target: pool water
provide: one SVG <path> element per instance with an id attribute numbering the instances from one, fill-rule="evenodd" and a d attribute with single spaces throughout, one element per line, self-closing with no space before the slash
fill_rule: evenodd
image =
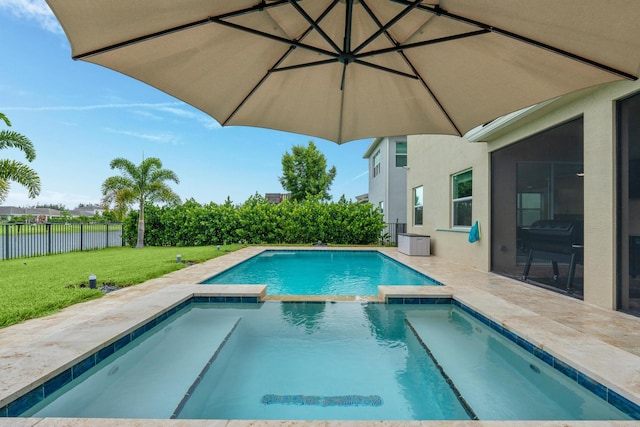
<path id="1" fill-rule="evenodd" d="M 171 418 L 197 419 L 442 420 L 463 420 L 472 418 L 500 420 L 533 420 L 630 419 L 626 415 L 453 305 L 395 305 L 347 302 L 339 303 L 268 302 L 260 304 L 192 304 L 121 349 L 26 412 L 24 416 L 48 417 Z"/>
<path id="2" fill-rule="evenodd" d="M 266 251 L 230 269 L 203 282 L 203 284 L 266 284 L 268 295 L 340 295 L 358 296 L 378 295 L 378 285 L 397 285 L 439 285 L 435 281 L 424 275 L 395 261 L 376 251 L 315 251 Z"/>

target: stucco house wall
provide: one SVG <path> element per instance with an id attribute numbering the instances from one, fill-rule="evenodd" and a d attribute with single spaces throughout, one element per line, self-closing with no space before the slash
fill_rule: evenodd
<path id="1" fill-rule="evenodd" d="M 408 153 L 407 200 L 408 232 L 429 235 L 431 242 L 431 254 L 450 259 L 484 270 L 489 270 L 488 230 L 489 220 L 489 173 L 487 143 L 470 143 L 463 138 L 452 136 L 432 135 L 408 136 Z M 469 227 L 452 227 L 451 175 L 471 168 L 473 172 L 473 183 L 472 218 L 479 221 L 483 238 L 472 244 L 468 242 Z M 423 225 L 414 226 L 413 211 L 413 189 L 423 185 Z"/>
<path id="2" fill-rule="evenodd" d="M 369 200 L 375 207 L 379 207 L 380 202 L 383 202 L 383 218 L 385 223 L 406 222 L 406 185 L 407 169 L 402 167 L 395 167 L 395 141 L 406 141 L 405 137 L 385 137 L 375 139 L 365 153 L 363 157 L 368 159 L 369 165 L 369 175 L 368 196 Z M 374 156 L 380 150 L 380 174 L 373 176 Z"/>
<path id="3" fill-rule="evenodd" d="M 529 110 L 515 119 L 493 129 L 489 126 L 475 135 L 481 142 L 467 142 L 462 138 L 439 136 L 409 136 L 409 158 L 408 193 L 417 185 L 424 185 L 424 204 L 425 226 L 409 228 L 413 231 L 432 235 L 432 252 L 437 255 L 485 270 L 490 270 L 491 227 L 500 225 L 490 223 L 490 153 L 504 147 L 575 118 L 583 117 L 584 123 L 584 298 L 586 302 L 613 309 L 616 307 L 616 235 L 617 227 L 616 173 L 616 102 L 640 90 L 640 82 L 625 81 L 608 84 L 581 91 Z M 450 175 L 469 167 L 473 167 L 473 217 L 481 222 L 483 239 L 477 244 L 469 244 L 466 239 L 467 235 L 447 230 L 450 219 Z M 412 212 L 410 196 L 407 203 L 408 212 Z"/>

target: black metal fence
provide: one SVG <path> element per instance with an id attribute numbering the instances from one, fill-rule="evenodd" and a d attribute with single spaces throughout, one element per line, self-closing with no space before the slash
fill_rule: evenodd
<path id="1" fill-rule="evenodd" d="M 398 239 L 398 233 L 406 233 L 407 223 L 401 223 L 397 222 L 395 223 L 387 223 L 385 227 L 382 232 L 382 239 L 383 243 L 388 244 L 393 244 L 397 245 Z"/>
<path id="2" fill-rule="evenodd" d="M 21 223 L 0 224 L 0 259 L 8 259 L 87 250 L 100 249 L 108 247 L 125 246 L 122 223 L 39 223 L 35 224 Z"/>

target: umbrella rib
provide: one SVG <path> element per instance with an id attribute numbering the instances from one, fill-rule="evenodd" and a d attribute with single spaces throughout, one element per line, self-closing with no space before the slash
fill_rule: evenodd
<path id="1" fill-rule="evenodd" d="M 419 79 L 415 74 L 411 74 L 396 70 L 386 67 L 382 66 L 372 63 L 360 60 L 361 59 L 357 59 L 353 62 L 355 63 L 375 69 L 389 73 L 416 80 Z"/>
<path id="2" fill-rule="evenodd" d="M 470 25 L 485 29 L 497 34 L 549 51 L 556 54 L 618 76 L 630 80 L 638 80 L 637 76 L 567 51 L 513 32 L 496 27 L 462 16 L 451 13 L 439 7 L 439 5 L 433 6 L 419 5 L 418 9 L 440 16 L 466 23 Z M 391 0 L 393 2 L 406 5 L 411 3 L 407 0 Z"/>
<path id="3" fill-rule="evenodd" d="M 339 47 L 335 43 L 318 24 L 316 21 L 314 21 L 298 3 L 299 0 L 289 0 L 290 3 L 297 12 L 310 24 L 312 28 L 318 32 L 323 39 L 338 53 L 342 53 Z"/>
<path id="4" fill-rule="evenodd" d="M 338 53 L 329 51 L 309 45 L 305 44 L 293 39 L 289 39 L 271 34 L 233 23 L 224 21 L 216 18 L 211 18 L 212 22 L 242 31 L 286 44 L 287 44 L 293 47 L 297 47 L 334 58 L 336 58 L 340 55 Z"/>
<path id="5" fill-rule="evenodd" d="M 329 64 L 331 64 L 339 61 L 336 59 L 325 59 L 327 60 L 313 61 L 315 62 L 303 63 L 289 66 L 281 67 L 276 66 L 269 71 L 271 72 L 276 72 L 287 71 L 304 68 Z"/>
<path id="6" fill-rule="evenodd" d="M 296 45 L 290 44 L 289 48 L 276 62 L 271 68 L 249 92 L 233 111 L 222 123 L 223 126 L 227 124 L 244 105 L 270 75 L 273 71 L 284 71 L 285 67 L 281 69 L 277 68 L 296 47 Z M 323 12 L 317 19 L 316 24 L 319 24 L 328 14 L 332 9 L 341 0 L 334 0 Z M 299 38 L 299 40 L 303 40 L 312 30 L 314 26 L 311 26 L 305 30 Z M 326 60 L 323 62 L 336 62 L 335 58 L 330 60 Z M 283 0 L 284 2 L 288 2 L 288 0 Z"/>
<path id="7" fill-rule="evenodd" d="M 340 105 L 338 129 L 338 142 L 343 143 L 344 103 L 345 105 L 345 83 L 348 64 L 354 60 L 353 56 L 351 52 L 352 21 L 353 11 L 353 0 L 346 0 L 345 21 L 343 47 L 343 52 L 341 58 L 339 59 L 343 65 L 340 87 Z"/>
<path id="8" fill-rule="evenodd" d="M 149 34 L 137 37 L 97 49 L 77 55 L 71 57 L 74 60 L 81 60 L 85 58 L 97 55 L 138 43 L 196 27 L 210 23 L 217 19 L 224 19 L 255 12 L 283 5 L 289 3 L 289 0 L 279 0 L 268 4 L 263 1 L 258 5 L 232 12 L 220 15 L 216 17 L 209 17 Z"/>
<path id="9" fill-rule="evenodd" d="M 295 50 L 295 46 L 291 46 L 278 60 L 272 69 L 268 70 L 260 80 L 249 92 L 230 114 L 221 124 L 223 127 L 227 124 L 244 105 L 249 99 L 253 95 L 269 76 L 273 70 L 273 68 L 278 66 L 278 64 L 282 63 L 291 52 Z"/>
<path id="10" fill-rule="evenodd" d="M 73 56 L 72 57 L 73 60 L 81 60 L 86 58 L 104 53 L 131 45 L 177 32 L 203 25 L 210 23 L 209 17 L 201 20 L 196 21 L 186 24 L 174 27 L 157 32 L 135 38 L 97 49 Z"/>
<path id="11" fill-rule="evenodd" d="M 355 55 L 374 40 L 384 33 L 392 26 L 409 13 L 414 9 L 419 6 L 422 0 L 416 0 L 412 2 L 407 1 L 403 2 L 407 7 L 390 20 L 388 23 L 382 26 L 372 35 L 366 40 L 360 44 L 357 48 L 353 50 L 353 54 Z"/>
<path id="12" fill-rule="evenodd" d="M 353 0 L 347 0 L 345 15 L 345 25 L 343 47 L 343 54 L 351 54 L 352 21 L 353 17 Z"/>
<path id="13" fill-rule="evenodd" d="M 362 58 L 384 54 L 388 53 L 399 52 L 414 48 L 426 46 L 471 37 L 489 33 L 491 31 L 484 29 L 480 30 L 448 36 L 419 42 L 411 43 L 404 45 L 396 43 L 394 47 L 370 51 L 357 55 L 357 58 Z"/>
<path id="14" fill-rule="evenodd" d="M 226 19 L 231 18 L 250 13 L 257 12 L 261 12 L 267 9 L 270 9 L 274 7 L 285 5 L 290 3 L 290 0 L 279 0 L 268 3 L 264 0 L 263 0 L 258 4 L 251 7 L 230 12 L 216 16 L 220 19 Z M 293 0 L 296 1 L 302 1 L 300 0 Z"/>
<path id="15" fill-rule="evenodd" d="M 396 51 L 411 69 L 417 79 L 419 80 L 423 87 L 429 94 L 447 120 L 455 130 L 459 136 L 463 136 L 461 132 L 446 109 L 444 107 L 437 96 L 436 96 L 422 76 L 401 49 Z M 383 26 L 373 11 L 368 6 L 365 2 L 365 0 L 361 0 L 361 4 L 375 23 L 380 27 Z M 398 47 L 399 43 L 386 31 L 384 33 L 391 43 Z"/>
<path id="16" fill-rule="evenodd" d="M 340 92 L 340 107 L 338 129 L 338 141 L 340 145 L 343 141 L 343 134 L 344 112 L 345 96 L 344 85 L 348 63 L 344 62 L 343 65 L 343 69 L 341 85 Z"/>
<path id="17" fill-rule="evenodd" d="M 453 119 L 438 98 L 424 79 L 406 55 L 401 51 L 399 53 L 403 59 L 412 70 L 424 88 L 429 94 L 447 120 L 455 130 L 459 136 L 462 136 L 463 134 L 455 123 Z"/>

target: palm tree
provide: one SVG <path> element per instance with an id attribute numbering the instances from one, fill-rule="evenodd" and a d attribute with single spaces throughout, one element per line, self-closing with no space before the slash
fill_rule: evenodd
<path id="1" fill-rule="evenodd" d="M 10 187 L 10 181 L 14 181 L 26 187 L 30 198 L 35 198 L 40 192 L 40 179 L 36 172 L 28 166 L 18 161 L 6 159 L 0 159 L 0 202 L 4 201 L 8 195 Z M 25 136 L 13 131 L 3 129 L 0 133 L 0 149 L 11 148 L 16 148 L 23 152 L 29 163 L 35 159 L 35 150 L 31 141 Z M 12 126 L 9 120 L 4 114 L 0 113 L 0 118 L 8 127 Z"/>
<path id="2" fill-rule="evenodd" d="M 102 183 L 103 202 L 115 202 L 116 206 L 124 204 L 128 205 L 137 202 L 139 207 L 138 231 L 136 248 L 144 248 L 144 213 L 145 203 L 163 202 L 170 203 L 180 203 L 180 198 L 164 181 L 172 181 L 179 184 L 179 179 L 173 171 L 166 169 L 162 169 L 162 162 L 159 158 L 150 157 L 143 160 L 139 166 L 124 158 L 113 159 L 110 164 L 111 169 L 118 169 L 122 174 L 108 178 Z"/>
<path id="3" fill-rule="evenodd" d="M 114 217 L 117 221 L 121 222 L 125 219 L 128 210 L 127 201 L 123 199 L 125 194 L 114 189 L 109 190 L 107 194 L 104 194 L 100 205 L 108 211 L 112 212 Z M 113 203 L 113 209 L 110 208 Z"/>

